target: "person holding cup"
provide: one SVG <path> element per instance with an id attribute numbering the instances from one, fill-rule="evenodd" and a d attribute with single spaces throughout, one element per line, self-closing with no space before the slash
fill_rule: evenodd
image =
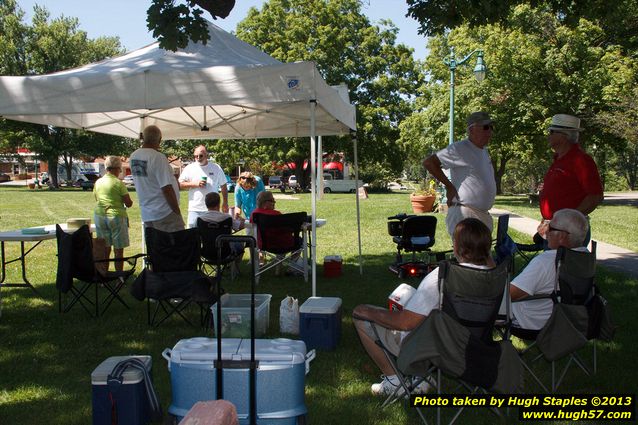
<path id="1" fill-rule="evenodd" d="M 204 200 L 207 194 L 213 192 L 218 193 L 221 188 L 222 200 L 222 211 L 228 214 L 228 193 L 225 174 L 219 165 L 208 160 L 208 154 L 205 146 L 201 145 L 195 148 L 194 153 L 195 161 L 186 166 L 178 178 L 180 189 L 188 189 L 188 214 L 187 223 L 189 228 L 194 228 L 197 224 L 197 218 L 203 215 L 208 211 Z"/>

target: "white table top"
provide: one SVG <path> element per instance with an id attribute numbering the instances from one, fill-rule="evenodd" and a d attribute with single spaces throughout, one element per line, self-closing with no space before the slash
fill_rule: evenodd
<path id="1" fill-rule="evenodd" d="M 39 241 L 52 239 L 56 238 L 56 224 L 49 224 L 51 225 L 37 226 L 33 228 L 43 228 L 45 233 L 31 234 L 26 234 L 22 233 L 22 229 L 2 232 L 0 232 L 0 241 Z M 67 231 L 67 223 L 61 223 L 60 225 L 63 230 Z M 93 233 L 95 230 L 95 225 L 91 224 L 90 229 Z"/>

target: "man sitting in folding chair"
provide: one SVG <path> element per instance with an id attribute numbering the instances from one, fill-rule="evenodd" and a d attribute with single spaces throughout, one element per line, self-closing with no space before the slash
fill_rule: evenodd
<path id="1" fill-rule="evenodd" d="M 587 248 L 582 245 L 589 228 L 588 222 L 585 216 L 577 210 L 571 209 L 562 209 L 555 213 L 548 227 L 547 238 L 549 249 L 533 258 L 521 273 L 512 280 L 510 287 L 510 293 L 512 301 L 522 301 L 512 303 L 513 327 L 531 330 L 538 330 L 543 327 L 552 313 L 553 302 L 549 296 L 554 289 L 556 278 L 556 268 L 555 264 L 557 248 L 561 246 L 579 251 L 587 251 Z M 526 297 L 547 295 L 543 298 L 524 301 Z"/>
<path id="2" fill-rule="evenodd" d="M 307 216 L 305 212 L 284 214 L 274 208 L 276 203 L 272 192 L 265 191 L 259 193 L 257 197 L 257 208 L 251 213 L 251 222 L 257 226 L 257 245 L 260 251 L 260 268 L 263 262 L 263 269 L 256 272 L 256 276 L 273 267 L 278 271 L 279 264 L 284 263 L 289 266 L 286 274 L 303 276 L 307 281 L 307 261 L 299 256 L 306 251 L 300 236 L 302 226 Z M 268 256 L 275 257 L 273 261 L 265 262 Z"/>
<path id="3" fill-rule="evenodd" d="M 368 354 L 381 370 L 383 374 L 382 382 L 371 385 L 372 394 L 385 396 L 395 393 L 396 388 L 400 385 L 399 379 L 395 374 L 378 341 L 391 353 L 398 356 L 403 339 L 413 330 L 417 328 L 439 304 L 439 268 L 430 273 L 424 278 L 414 294 L 409 298 L 402 311 L 390 311 L 383 308 L 371 305 L 358 305 L 353 312 L 354 324 L 363 345 Z M 454 253 L 460 264 L 466 266 L 479 269 L 488 269 L 495 266 L 491 257 L 491 232 L 480 220 L 473 218 L 467 218 L 458 223 L 454 232 Z M 424 381 L 414 389 L 412 393 L 423 393 L 429 390 L 431 386 L 428 382 Z M 399 395 L 405 390 L 399 388 Z"/>

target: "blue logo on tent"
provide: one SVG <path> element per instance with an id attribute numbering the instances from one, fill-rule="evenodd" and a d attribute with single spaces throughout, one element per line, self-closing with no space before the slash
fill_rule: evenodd
<path id="1" fill-rule="evenodd" d="M 300 84 L 300 81 L 301 80 L 292 78 L 288 80 L 288 88 L 291 89 L 298 89 Z"/>

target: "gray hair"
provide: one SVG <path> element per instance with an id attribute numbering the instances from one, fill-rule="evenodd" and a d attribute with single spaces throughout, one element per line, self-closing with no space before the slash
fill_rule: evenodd
<path id="1" fill-rule="evenodd" d="M 156 125 L 150 125 L 143 129 L 142 139 L 144 144 L 151 145 L 159 145 L 161 140 L 162 136 L 161 130 Z"/>
<path id="2" fill-rule="evenodd" d="M 258 208 L 263 208 L 266 203 L 266 202 L 275 200 L 274 199 L 274 197 L 272 193 L 268 191 L 261 191 L 257 196 L 256 202 Z"/>
<path id="3" fill-rule="evenodd" d="M 110 169 L 121 168 L 121 161 L 120 157 L 116 156 L 107 156 L 104 163 L 106 168 L 110 170 Z"/>
<path id="4" fill-rule="evenodd" d="M 551 222 L 556 225 L 556 228 L 569 232 L 569 236 L 570 248 L 578 247 L 582 246 L 589 228 L 589 222 L 585 215 L 574 209 L 561 209 L 553 214 Z"/>
<path id="5" fill-rule="evenodd" d="M 579 134 L 581 134 L 577 131 L 574 131 L 569 130 L 565 131 L 562 131 L 570 142 L 570 143 L 575 144 L 579 143 Z"/>

